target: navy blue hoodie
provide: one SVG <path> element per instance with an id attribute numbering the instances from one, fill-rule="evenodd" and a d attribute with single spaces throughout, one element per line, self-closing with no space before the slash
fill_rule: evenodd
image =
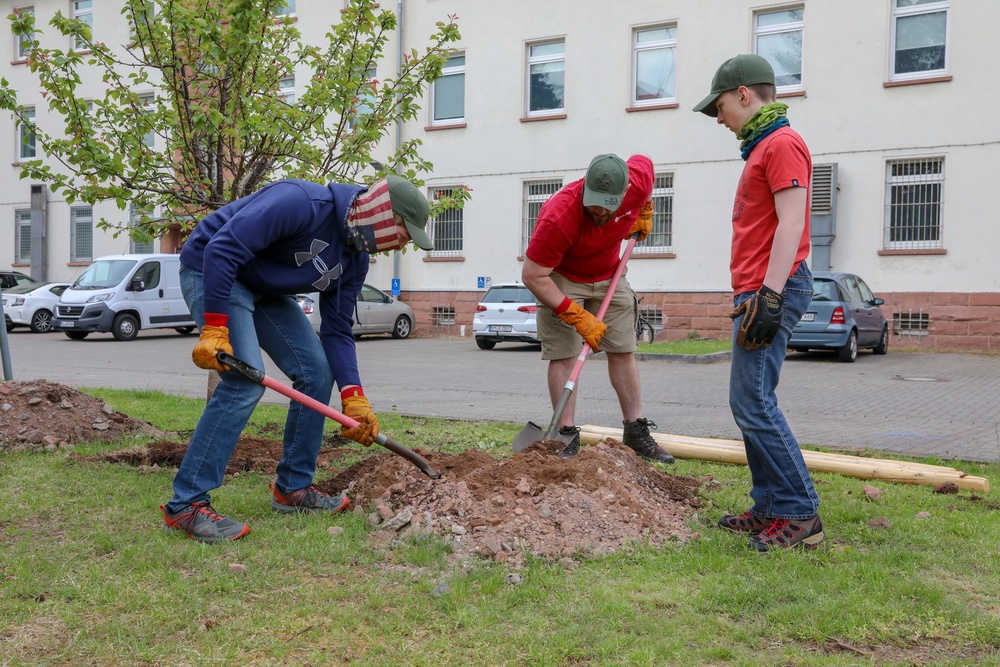
<path id="1" fill-rule="evenodd" d="M 347 244 L 347 216 L 356 197 L 367 189 L 360 186 L 331 183 L 326 186 L 301 180 L 287 179 L 272 184 L 215 211 L 200 221 L 184 244 L 180 257 L 181 263 L 204 273 L 205 309 L 207 313 L 228 314 L 232 286 L 235 280 L 262 296 L 291 295 L 319 291 L 321 320 L 320 338 L 338 386 L 361 385 L 352 330 L 354 308 L 369 267 L 369 255 Z"/>

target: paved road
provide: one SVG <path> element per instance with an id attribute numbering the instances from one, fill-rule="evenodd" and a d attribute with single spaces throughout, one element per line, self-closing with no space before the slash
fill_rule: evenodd
<path id="1" fill-rule="evenodd" d="M 800 442 L 843 449 L 869 448 L 917 456 L 938 455 L 949 460 L 1000 461 L 1000 357 L 966 354 L 903 353 L 891 351 L 881 358 L 862 352 L 855 364 L 842 364 L 831 355 L 793 353 L 788 358 L 778 392 L 780 404 Z M 492 351 L 480 351 L 470 338 L 398 339 L 375 337 L 358 342 L 359 360 L 366 390 L 378 411 L 394 410 L 400 414 L 547 424 L 552 414 L 545 391 L 545 367 L 535 346 L 499 345 Z M 189 361 L 195 336 L 143 331 L 134 342 L 117 342 L 108 334 L 93 334 L 83 341 L 72 341 L 59 334 L 34 334 L 17 329 L 8 336 L 14 380 L 44 378 L 77 386 L 148 389 L 195 397 L 204 395 L 206 375 Z M 729 362 L 699 364 L 640 361 L 644 410 L 662 432 L 703 437 L 740 438 L 727 405 Z M 585 364 L 578 389 L 577 422 L 619 427 L 621 416 L 607 378 L 606 362 L 596 357 Z M 282 381 L 286 378 L 269 363 L 265 372 Z M 265 401 L 279 403 L 286 399 L 269 391 Z"/>

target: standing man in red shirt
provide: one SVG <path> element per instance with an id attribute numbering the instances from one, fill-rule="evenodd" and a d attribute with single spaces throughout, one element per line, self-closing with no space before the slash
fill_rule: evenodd
<path id="1" fill-rule="evenodd" d="M 594 317 L 607 293 L 620 258 L 621 242 L 638 232 L 640 241 L 651 229 L 654 170 L 650 158 L 638 154 L 625 161 L 615 154 L 602 154 L 592 160 L 585 177 L 562 188 L 542 205 L 526 254 L 521 278 L 538 300 L 537 323 L 543 360 L 548 360 L 548 385 L 552 404 L 555 408 L 585 340 L 595 352 L 599 349 L 607 354 L 609 377 L 623 412 L 623 442 L 647 460 L 672 463 L 673 457 L 657 445 L 650 432 L 657 424 L 642 417 L 639 373 L 634 354 L 636 347 L 637 300 L 623 273 L 602 323 Z M 558 423 L 560 435 L 573 436 L 559 456 L 568 459 L 580 452 L 579 428 L 575 426 L 575 391 L 570 397 Z"/>
<path id="2" fill-rule="evenodd" d="M 757 551 L 798 547 L 815 548 L 825 537 L 818 513 L 819 499 L 795 437 L 777 403 L 776 391 L 789 337 L 811 301 L 813 279 L 805 260 L 810 250 L 809 199 L 812 165 L 808 148 L 798 133 L 790 128 L 786 115 L 787 105 L 776 101 L 775 76 L 767 60 L 755 54 L 740 54 L 722 64 L 715 73 L 710 94 L 693 109 L 711 117 L 737 135 L 745 165 L 739 182 L 732 215 L 731 275 L 735 306 L 730 384 L 730 407 L 743 436 L 752 485 L 752 508 L 739 515 L 724 515 L 718 523 L 722 528 L 748 536 L 748 547 Z"/>

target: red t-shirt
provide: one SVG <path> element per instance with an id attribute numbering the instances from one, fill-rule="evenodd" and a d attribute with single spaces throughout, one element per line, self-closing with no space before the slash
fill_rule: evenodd
<path id="1" fill-rule="evenodd" d="M 807 187 L 807 198 L 804 229 L 790 274 L 794 273 L 800 262 L 808 256 L 810 249 L 810 233 L 808 193 L 812 168 L 811 156 L 801 136 L 788 127 L 782 127 L 763 139 L 751 152 L 745 164 L 737 189 L 732 218 L 733 232 L 731 262 L 732 286 L 736 294 L 758 290 L 763 284 L 778 222 L 773 194 L 789 187 Z"/>
<path id="2" fill-rule="evenodd" d="M 570 183 L 547 200 L 542 206 L 526 252 L 528 258 L 541 266 L 549 268 L 573 282 L 590 283 L 610 280 L 620 260 L 621 241 L 626 238 L 641 209 L 651 198 L 654 180 L 654 168 L 650 159 L 642 155 L 635 155 L 627 160 L 630 186 L 626 192 L 621 206 L 606 226 L 598 227 L 586 212 L 582 204 L 583 179 Z"/>

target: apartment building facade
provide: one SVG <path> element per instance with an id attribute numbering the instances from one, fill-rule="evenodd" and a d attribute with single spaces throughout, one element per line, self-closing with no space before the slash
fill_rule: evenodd
<path id="1" fill-rule="evenodd" d="M 809 0 L 785 3 L 744 0 L 631 0 L 609 7 L 578 0 L 479 2 L 475 0 L 399 0 L 381 7 L 401 13 L 399 46 L 419 49 L 436 22 L 456 14 L 462 37 L 439 80 L 426 91 L 421 117 L 386 139 L 386 153 L 394 141 L 418 138 L 434 172 L 425 175 L 428 198 L 461 186 L 473 192 L 465 208 L 431 221 L 435 249 L 375 259 L 368 282 L 387 289 L 395 279 L 418 318 L 416 334 L 453 333 L 471 322 L 475 305 L 488 283 L 519 280 L 524 250 L 540 205 L 557 189 L 581 177 L 595 153 L 648 154 L 656 166 L 654 233 L 634 251 L 627 274 L 647 318 L 662 327 L 662 338 L 727 335 L 731 302 L 728 266 L 732 201 L 742 165 L 735 136 L 692 108 L 707 92 L 716 66 L 738 52 L 757 52 L 772 61 L 792 126 L 805 137 L 814 158 L 812 268 L 856 272 L 886 301 L 895 342 L 935 348 L 993 350 L 1000 344 L 1000 278 L 991 257 L 1000 235 L 987 205 L 991 176 L 1000 166 L 1000 128 L 980 119 L 998 97 L 988 51 L 1000 6 L 991 0 Z M 19 181 L 17 163 L 28 146 L 16 122 L 8 117 L 0 145 L 12 158 L 0 199 L 0 243 L 0 264 L 35 270 L 25 238 L 33 210 L 45 209 L 46 279 L 71 279 L 96 255 L 145 250 L 123 236 L 113 238 L 91 226 L 95 218 L 125 215 L 111 205 L 70 206 L 39 184 Z M 106 41 L 127 39 L 119 2 L 113 0 L 37 0 L 31 5 L 41 23 L 56 10 L 90 12 L 95 31 L 107 30 Z M 306 42 L 316 43 L 339 12 L 319 0 L 298 0 L 290 5 Z M 11 63 L 0 62 L 4 78 L 28 94 L 33 86 L 11 36 Z M 397 44 L 390 45 L 373 78 L 390 77 L 396 68 Z M 28 0 L 2 0 L 3 11 L 29 6 Z M 35 110 L 41 120 L 46 110 L 40 96 Z M 165 249 L 157 240 L 147 250 Z"/>

